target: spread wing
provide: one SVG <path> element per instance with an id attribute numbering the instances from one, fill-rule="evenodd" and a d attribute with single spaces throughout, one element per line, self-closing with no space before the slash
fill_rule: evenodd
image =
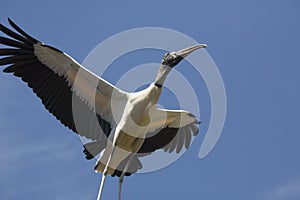
<path id="1" fill-rule="evenodd" d="M 198 125 L 200 122 L 196 119 L 194 115 L 186 111 L 180 110 L 176 110 L 156 109 L 154 112 L 150 113 L 152 120 L 151 124 L 149 126 L 149 130 L 147 134 L 143 144 L 138 152 L 142 155 L 154 152 L 155 150 L 162 149 L 166 152 L 172 153 L 175 149 L 178 154 L 184 146 L 187 150 L 191 142 L 192 137 L 197 135 L 198 131 Z"/>
<path id="2" fill-rule="evenodd" d="M 16 76 L 21 78 L 33 91 L 41 100 L 47 110 L 51 113 L 63 124 L 78 134 L 92 140 L 101 141 L 105 140 L 113 128 L 116 124 L 117 113 L 112 112 L 112 105 L 117 108 L 125 106 L 128 96 L 126 92 L 122 91 L 91 72 L 82 66 L 72 58 L 65 53 L 57 49 L 42 43 L 29 35 L 22 30 L 8 18 L 10 25 L 15 29 L 16 33 L 0 23 L 0 30 L 9 37 L 0 37 L 0 44 L 7 47 L 0 47 L 0 66 L 7 66 L 3 71 L 7 73 L 12 73 Z"/>

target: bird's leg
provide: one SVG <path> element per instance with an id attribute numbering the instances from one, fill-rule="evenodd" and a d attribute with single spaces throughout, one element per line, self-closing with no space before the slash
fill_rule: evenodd
<path id="1" fill-rule="evenodd" d="M 121 194 L 122 186 L 124 179 L 124 177 L 125 173 L 123 172 L 119 179 L 119 187 L 118 196 L 118 200 L 121 200 Z"/>
<path id="2" fill-rule="evenodd" d="M 101 198 L 101 196 L 105 180 L 106 176 L 108 172 L 108 167 L 111 160 L 113 154 L 115 150 L 115 146 L 116 147 L 113 143 L 113 146 L 112 151 L 109 157 L 103 172 L 102 178 L 100 186 L 98 195 L 97 200 L 100 200 Z"/>
<path id="3" fill-rule="evenodd" d="M 101 196 L 104 184 L 105 180 L 107 174 L 103 173 L 101 182 L 98 195 L 97 200 L 101 200 Z"/>
<path id="4" fill-rule="evenodd" d="M 118 196 L 118 200 L 121 200 L 121 194 L 122 186 L 124 179 L 124 177 L 129 167 L 132 157 L 133 154 L 128 155 L 130 156 L 128 161 L 124 169 L 123 170 L 121 175 L 119 179 L 119 187 Z"/>

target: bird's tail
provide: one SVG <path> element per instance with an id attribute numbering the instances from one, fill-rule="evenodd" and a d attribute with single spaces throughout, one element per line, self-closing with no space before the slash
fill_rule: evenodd
<path id="1" fill-rule="evenodd" d="M 107 171 L 108 169 L 107 173 L 112 176 L 116 176 L 120 177 L 123 172 L 124 172 L 126 176 L 130 176 L 132 174 L 138 172 L 136 171 L 142 168 L 142 165 L 136 154 L 133 153 L 129 155 L 126 158 L 121 161 L 117 167 L 113 167 L 109 165 Z M 106 163 L 100 161 L 104 159 L 99 158 L 99 159 L 94 168 L 96 172 L 98 172 L 103 173 L 106 165 Z M 127 163 L 129 165 L 126 167 Z M 104 156 L 104 155 L 105 154 L 101 155 Z M 131 159 L 130 157 L 131 155 Z"/>

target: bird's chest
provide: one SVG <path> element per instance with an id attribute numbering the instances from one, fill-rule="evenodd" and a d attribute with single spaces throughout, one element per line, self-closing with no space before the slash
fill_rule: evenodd
<path id="1" fill-rule="evenodd" d="M 146 90 L 136 94 L 136 96 L 134 96 L 126 107 L 125 112 L 125 119 L 127 123 L 125 124 L 133 125 L 130 123 L 134 123 L 134 124 L 142 127 L 146 126 L 150 123 L 151 119 L 150 120 L 149 112 L 152 108 L 156 107 L 157 102 L 161 92 L 161 89 L 154 86 L 150 86 L 148 90 L 147 88 Z"/>
<path id="2" fill-rule="evenodd" d="M 150 120 L 149 113 L 149 109 L 152 107 L 151 103 L 143 101 L 138 101 L 140 102 L 134 102 L 125 107 L 124 113 L 120 124 L 119 125 L 120 129 L 132 135 L 139 136 L 141 135 L 143 131 L 143 127 L 147 126 L 148 123 L 149 125 Z"/>
<path id="3" fill-rule="evenodd" d="M 118 146 L 122 146 L 122 148 L 130 147 L 134 147 L 134 149 L 138 149 L 143 142 L 147 131 L 148 126 L 151 122 L 151 118 L 149 112 L 151 108 L 155 107 L 160 93 L 156 87 L 150 87 L 149 89 L 141 92 L 137 93 L 130 99 L 125 107 L 123 115 L 119 124 L 118 125 L 120 132 L 118 135 L 117 144 Z"/>

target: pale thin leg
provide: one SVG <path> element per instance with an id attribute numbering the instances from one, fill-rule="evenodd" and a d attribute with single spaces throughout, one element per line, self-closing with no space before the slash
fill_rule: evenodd
<path id="1" fill-rule="evenodd" d="M 119 179 L 119 187 L 118 196 L 118 200 L 121 200 L 121 194 L 122 186 L 124 179 L 124 177 L 125 173 L 122 173 L 121 177 Z"/>
<path id="2" fill-rule="evenodd" d="M 121 196 L 122 186 L 124 179 L 125 174 L 127 171 L 129 167 L 130 161 L 131 163 L 132 154 L 131 154 L 129 159 L 124 169 L 123 170 L 123 171 L 119 179 L 119 187 L 118 196 L 118 200 L 121 200 Z"/>
<path id="3" fill-rule="evenodd" d="M 104 184 L 106 176 L 106 175 L 107 174 L 103 173 L 101 182 L 98 195 L 97 200 L 101 200 L 101 196 Z"/>
<path id="4" fill-rule="evenodd" d="M 115 150 L 115 145 L 113 145 L 112 153 L 111 153 L 104 169 L 101 182 L 98 195 L 97 200 L 101 200 L 101 196 L 105 180 L 106 176 L 108 172 L 108 167 L 111 160 L 113 154 Z"/>

